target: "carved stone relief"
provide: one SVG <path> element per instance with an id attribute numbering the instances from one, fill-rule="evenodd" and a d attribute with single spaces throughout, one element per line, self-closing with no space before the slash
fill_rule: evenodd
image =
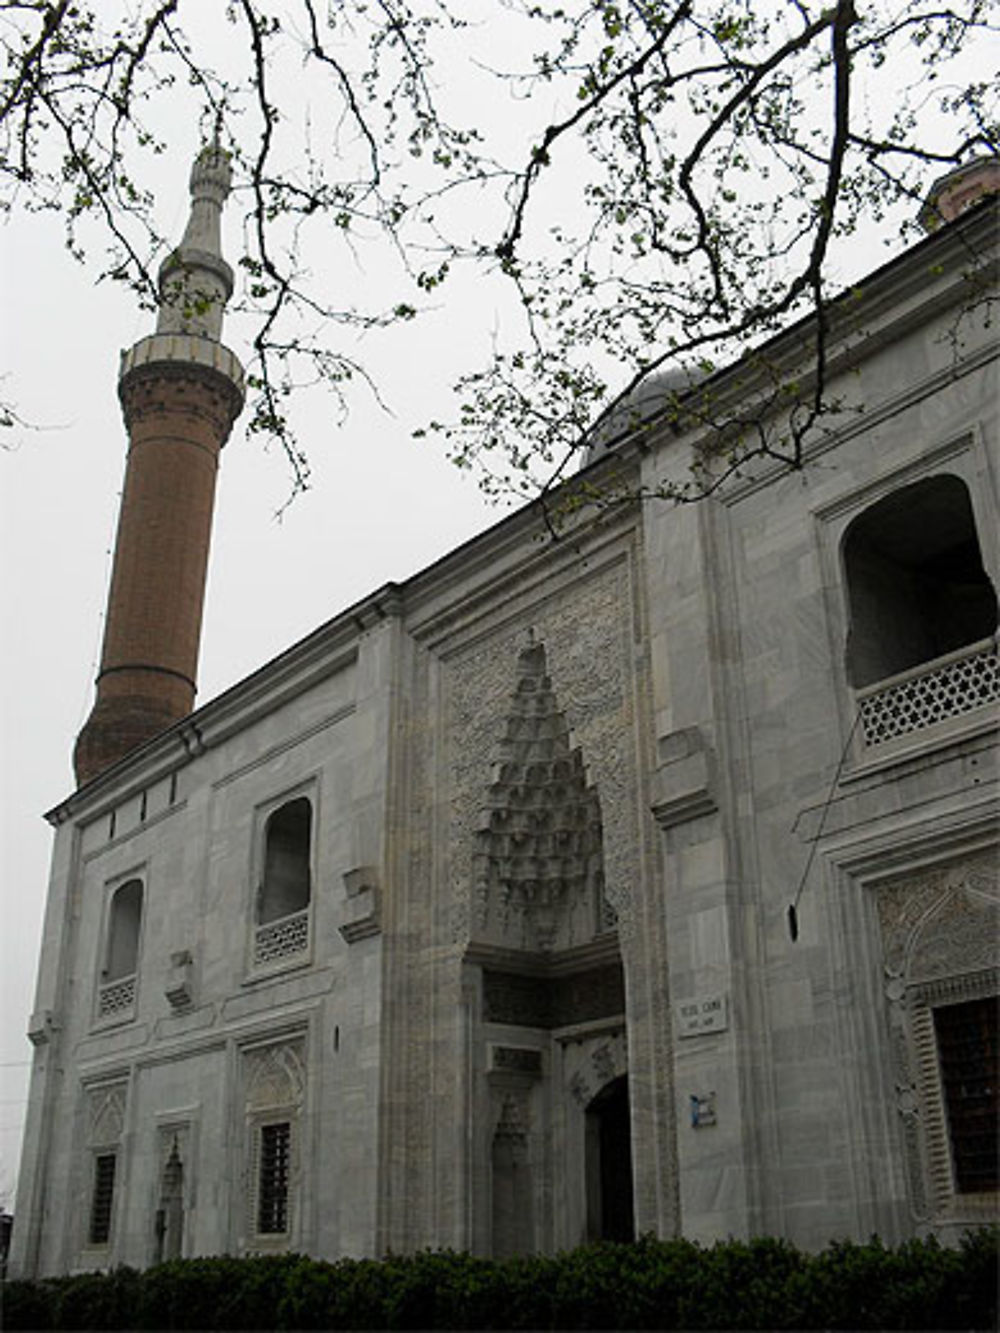
<path id="1" fill-rule="evenodd" d="M 88 1144 L 93 1147 L 117 1144 L 123 1134 L 127 1092 L 126 1084 L 122 1083 L 91 1088 L 87 1096 L 88 1124 Z"/>
<path id="2" fill-rule="evenodd" d="M 182 1124 L 173 1126 L 161 1126 L 158 1137 L 159 1169 L 157 1179 L 158 1192 L 154 1217 L 154 1263 L 180 1258 L 183 1252 L 187 1181 L 190 1175 L 189 1126 Z"/>
<path id="3" fill-rule="evenodd" d="M 564 1082 L 571 1096 L 581 1109 L 585 1109 L 605 1086 L 628 1072 L 627 1047 L 624 1028 L 566 1044 L 563 1058 Z"/>
<path id="4" fill-rule="evenodd" d="M 515 1091 L 506 1091 L 502 1098 L 499 1114 L 494 1132 L 494 1139 L 505 1139 L 524 1144 L 527 1140 L 529 1118 L 527 1100 L 523 1093 Z"/>
<path id="5" fill-rule="evenodd" d="M 535 1248 L 535 1194 L 529 1140 L 529 1116 L 527 1099 L 520 1091 L 510 1090 L 503 1093 L 491 1143 L 491 1244 L 494 1257 L 505 1258 L 518 1253 L 529 1253 Z"/>
<path id="6" fill-rule="evenodd" d="M 516 1074 L 540 1077 L 542 1073 L 542 1053 L 540 1049 L 524 1047 L 515 1047 L 504 1045 L 493 1045 L 490 1050 L 490 1072 L 505 1074 Z"/>
<path id="7" fill-rule="evenodd" d="M 996 962 L 995 929 L 978 935 L 1000 903 L 997 862 L 991 851 L 958 863 L 932 868 L 913 877 L 880 885 L 876 894 L 886 972 L 889 977 L 904 977 L 911 983 L 931 976 L 964 973 Z M 934 917 L 933 929 L 927 928 Z"/>
<path id="8" fill-rule="evenodd" d="M 621 964 L 612 964 L 561 977 L 532 976 L 488 970 L 483 973 L 483 1015 L 484 1021 L 546 1029 L 558 1028 L 623 1014 L 625 1010 L 624 979 Z"/>
<path id="9" fill-rule="evenodd" d="M 278 1107 L 296 1107 L 302 1102 L 305 1086 L 304 1040 L 297 1038 L 291 1040 L 246 1051 L 244 1056 L 245 1066 L 246 1107 L 249 1112 L 262 1111 Z"/>

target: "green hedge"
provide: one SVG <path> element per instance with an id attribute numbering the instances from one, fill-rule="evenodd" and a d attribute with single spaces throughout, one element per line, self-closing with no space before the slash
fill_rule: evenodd
<path id="1" fill-rule="evenodd" d="M 497 1262 L 452 1252 L 427 1252 L 404 1258 L 327 1263 L 295 1255 L 272 1258 L 211 1258 L 176 1261 L 141 1272 L 129 1269 L 33 1282 L 8 1281 L 3 1295 L 5 1329 L 854 1329 L 994 1329 L 997 1324 L 997 1279 L 1000 1233 L 995 1229 L 968 1235 L 957 1250 L 918 1240 L 890 1250 L 876 1240 L 864 1245 L 838 1241 L 819 1254 L 805 1254 L 781 1240 L 729 1241 L 705 1248 L 684 1240 L 592 1245 L 552 1257 L 529 1257 Z"/>

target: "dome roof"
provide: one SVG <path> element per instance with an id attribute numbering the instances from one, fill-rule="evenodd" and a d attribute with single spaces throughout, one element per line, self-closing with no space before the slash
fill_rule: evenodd
<path id="1" fill-rule="evenodd" d="M 705 378 L 705 372 L 692 366 L 671 366 L 656 370 L 639 383 L 635 388 L 600 417 L 587 433 L 582 444 L 583 456 L 581 466 L 585 467 L 603 457 L 607 450 L 614 447 L 641 427 L 652 420 L 674 399 L 682 397 Z"/>

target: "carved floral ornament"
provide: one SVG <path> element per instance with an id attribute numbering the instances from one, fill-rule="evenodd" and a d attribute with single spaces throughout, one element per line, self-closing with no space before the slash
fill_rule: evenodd
<path id="1" fill-rule="evenodd" d="M 875 892 L 882 939 L 884 968 L 892 999 L 901 998 L 903 987 L 996 966 L 998 959 L 997 941 L 1000 924 L 1000 880 L 995 853 L 990 851 L 883 884 Z"/>
<path id="2" fill-rule="evenodd" d="M 566 1046 L 564 1076 L 567 1089 L 579 1107 L 585 1109 L 599 1092 L 611 1082 L 628 1073 L 627 1043 L 624 1028 Z"/>

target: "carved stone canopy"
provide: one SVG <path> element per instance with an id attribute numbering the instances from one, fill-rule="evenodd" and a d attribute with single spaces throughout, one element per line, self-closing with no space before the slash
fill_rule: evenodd
<path id="1" fill-rule="evenodd" d="M 604 898 L 601 811 L 597 789 L 588 783 L 582 752 L 571 744 L 569 727 L 555 697 L 548 673 L 544 645 L 532 642 L 518 655 L 515 689 L 495 754 L 493 776 L 477 832 L 476 874 L 480 937 L 510 947 L 546 951 L 575 944 L 615 924 Z"/>

